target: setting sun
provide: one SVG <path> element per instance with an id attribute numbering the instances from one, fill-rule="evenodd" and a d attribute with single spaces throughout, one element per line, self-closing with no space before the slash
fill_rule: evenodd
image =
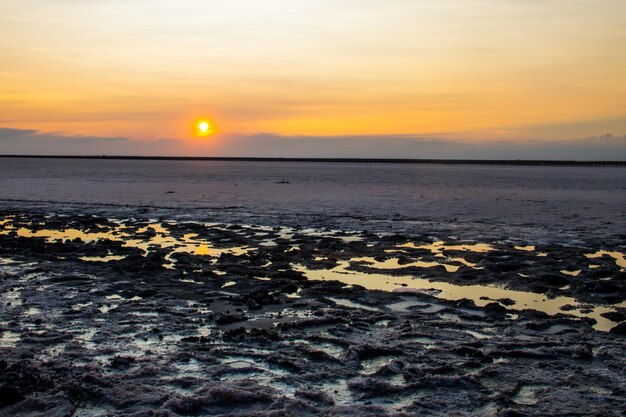
<path id="1" fill-rule="evenodd" d="M 215 132 L 214 128 L 212 124 L 205 120 L 200 120 L 202 121 L 197 122 L 196 127 L 197 125 L 197 135 L 200 136 L 207 136 L 211 135 Z"/>

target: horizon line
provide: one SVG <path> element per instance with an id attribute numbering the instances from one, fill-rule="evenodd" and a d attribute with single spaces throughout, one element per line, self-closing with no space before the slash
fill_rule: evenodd
<path id="1" fill-rule="evenodd" d="M 16 158 L 25 159 L 29 158 L 42 159 L 78 159 L 121 160 L 194 161 L 272 162 L 330 163 L 378 163 L 401 164 L 449 164 L 460 165 L 464 164 L 475 165 L 544 165 L 567 166 L 611 166 L 626 167 L 626 160 L 619 161 L 603 160 L 543 160 L 521 159 L 466 159 L 410 158 L 338 158 L 316 157 L 235 157 L 213 156 L 151 156 L 117 155 L 50 155 L 0 154 L 0 158 Z"/>

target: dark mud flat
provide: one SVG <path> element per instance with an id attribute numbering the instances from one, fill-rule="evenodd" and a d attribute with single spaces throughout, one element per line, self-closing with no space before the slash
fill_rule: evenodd
<path id="1" fill-rule="evenodd" d="M 624 247 L 595 240 L 562 243 L 499 239 L 471 241 L 416 234 L 393 234 L 175 221 L 148 218 L 140 210 L 124 218 L 6 209 L 0 216 L 0 416 L 392 416 L 442 415 L 511 416 L 536 415 L 573 416 L 622 416 L 626 407 L 626 347 Z"/>

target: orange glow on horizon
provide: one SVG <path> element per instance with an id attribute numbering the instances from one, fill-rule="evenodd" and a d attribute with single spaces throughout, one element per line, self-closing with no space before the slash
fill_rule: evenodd
<path id="1" fill-rule="evenodd" d="M 154 153 L 174 139 L 188 146 L 216 147 L 229 138 L 268 134 L 293 138 L 312 137 L 427 135 L 484 143 L 490 140 L 510 141 L 579 139 L 609 133 L 620 135 L 626 133 L 626 54 L 622 53 L 626 32 L 622 29 L 626 2 L 569 2 L 565 11 L 560 2 L 500 2 L 477 0 L 469 7 L 463 0 L 371 2 L 365 6 L 354 2 L 278 1 L 258 2 L 247 0 L 224 2 L 214 8 L 199 0 L 163 0 L 146 9 L 138 2 L 42 2 L 35 9 L 26 2 L 10 2 L 0 7 L 0 52 L 6 64 L 0 72 L 0 127 L 81 137 L 126 138 L 155 144 Z M 93 20 L 94 9 L 106 19 Z"/>

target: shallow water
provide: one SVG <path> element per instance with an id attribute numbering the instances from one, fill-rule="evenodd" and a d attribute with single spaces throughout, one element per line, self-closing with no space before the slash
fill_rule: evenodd
<path id="1" fill-rule="evenodd" d="M 585 256 L 590 259 L 596 259 L 604 256 L 608 256 L 614 259 L 616 264 L 622 268 L 626 268 L 626 254 L 615 251 L 606 251 L 602 250 L 594 253 L 586 254 Z"/>
<path id="2" fill-rule="evenodd" d="M 390 275 L 384 270 L 397 270 L 410 267 L 425 269 L 443 267 L 449 273 L 456 273 L 462 265 L 469 268 L 482 269 L 476 264 L 458 256 L 450 257 L 448 252 L 483 254 L 496 250 L 493 245 L 473 242 L 459 243 L 447 243 L 441 240 L 426 244 L 404 243 L 384 251 L 388 254 L 408 254 L 425 251 L 433 255 L 436 261 L 417 258 L 402 262 L 396 257 L 380 260 L 374 257 L 355 257 L 337 262 L 337 266 L 329 269 L 311 269 L 297 263 L 291 264 L 294 270 L 302 273 L 310 280 L 336 280 L 348 285 L 359 285 L 371 290 L 396 291 L 417 291 L 449 300 L 470 299 L 479 307 L 504 298 L 513 300 L 514 304 L 506 307 L 513 310 L 534 309 L 550 314 L 567 314 L 579 317 L 589 317 L 597 320 L 594 329 L 607 331 L 616 324 L 600 315 L 626 306 L 626 302 L 611 307 L 582 305 L 574 298 L 561 296 L 553 298 L 531 292 L 511 290 L 492 285 L 458 285 L 413 275 Z M 258 246 L 215 247 L 212 241 L 198 238 L 198 234 L 190 233 L 179 236 L 172 234 L 170 227 L 175 227 L 177 223 L 152 222 L 145 226 L 135 228 L 116 220 L 116 226 L 104 231 L 84 231 L 72 228 L 61 229 L 39 228 L 46 225 L 38 224 L 36 229 L 12 226 L 13 216 L 0 220 L 0 236 L 12 233 L 22 238 L 43 238 L 49 243 L 71 241 L 78 239 L 86 243 L 102 241 L 121 242 L 124 247 L 141 249 L 145 256 L 156 248 L 168 250 L 163 268 L 176 269 L 175 253 L 182 253 L 211 258 L 213 265 L 222 254 L 245 256 L 263 246 L 276 246 L 276 241 L 267 237 L 272 230 L 279 236 L 291 236 L 297 232 L 291 229 L 242 227 L 243 234 L 252 232 L 259 240 Z M 338 232 L 337 239 L 355 243 L 363 238 L 357 234 L 344 236 L 343 232 L 308 229 L 297 233 L 317 237 L 335 237 Z M 625 267 L 624 254 L 616 251 L 598 251 L 584 255 L 591 260 L 606 256 L 613 258 L 617 266 Z M 125 259 L 125 255 L 116 255 L 110 252 L 107 256 L 84 256 L 77 258 L 82 261 L 111 263 Z M 512 248 L 530 253 L 535 252 L 535 247 L 531 245 Z M 563 269 L 562 274 L 575 277 L 580 274 L 581 270 L 572 271 Z M 5 299 L 19 304 L 19 296 L 4 294 Z M 118 295 L 106 297 L 113 301 L 134 301 L 135 299 L 126 300 Z M 230 280 L 221 285 L 223 289 L 233 286 L 238 282 Z M 223 226 L 205 223 L 204 227 L 225 230 Z M 367 267 L 367 272 L 356 272 L 353 267 L 359 265 Z M 101 306 L 99 311 L 108 312 L 116 306 Z M 182 279 L 183 283 L 202 284 L 190 279 Z M 287 297 L 299 298 L 299 290 Z M 342 299 L 338 304 L 353 303 Z M 566 306 L 575 306 L 567 311 L 562 310 Z M 285 252 L 292 252 L 296 247 L 292 246 Z M 548 255 L 540 251 L 536 256 Z M 214 271 L 219 276 L 226 272 Z M 265 280 L 270 278 L 259 277 L 256 279 Z M 316 262 L 324 259 L 316 257 Z"/>
<path id="3" fill-rule="evenodd" d="M 208 256 L 216 258 L 225 253 L 240 256 L 252 250 L 246 247 L 216 248 L 206 241 L 201 239 L 196 239 L 197 234 L 188 234 L 178 238 L 173 236 L 164 224 L 158 223 L 153 223 L 135 230 L 129 230 L 125 225 L 120 225 L 109 231 L 97 232 L 92 232 L 69 228 L 60 230 L 48 229 L 42 229 L 32 230 L 26 227 L 20 227 L 15 232 L 18 237 L 35 238 L 44 238 L 49 243 L 71 241 L 78 239 L 86 243 L 102 241 L 122 242 L 124 247 L 141 249 L 146 255 L 155 247 L 171 250 L 164 258 L 169 262 L 162 266 L 173 269 L 175 261 L 172 257 L 175 253 L 186 253 L 201 256 Z M 103 257 L 80 257 L 81 260 L 92 262 L 108 262 L 125 259 L 125 256 L 108 255 Z M 5 227 L 0 231 L 0 235 L 6 235 L 12 232 L 12 228 Z M 151 231 L 156 233 L 143 238 L 139 237 Z M 11 221 L 7 218 L 6 222 Z"/>
<path id="4" fill-rule="evenodd" d="M 568 314 L 579 317 L 589 317 L 598 321 L 593 327 L 598 330 L 607 331 L 617 324 L 601 316 L 604 313 L 616 310 L 612 307 L 581 305 L 574 298 L 564 297 L 547 298 L 545 295 L 522 291 L 518 291 L 487 285 L 457 285 L 410 276 L 392 276 L 382 273 L 363 273 L 350 270 L 350 261 L 341 261 L 337 267 L 330 269 L 312 270 L 300 265 L 293 265 L 295 270 L 303 272 L 308 279 L 328 281 L 336 280 L 348 285 L 359 285 L 371 290 L 394 291 L 405 291 L 411 289 L 445 299 L 450 300 L 470 299 L 478 306 L 484 306 L 500 299 L 511 299 L 516 303 L 506 307 L 513 310 L 535 309 L 551 315 L 558 314 Z M 566 306 L 578 306 L 578 308 L 567 311 L 562 310 Z M 626 307 L 626 301 L 616 306 L 620 308 Z M 438 291 L 433 294 L 433 289 Z"/>

